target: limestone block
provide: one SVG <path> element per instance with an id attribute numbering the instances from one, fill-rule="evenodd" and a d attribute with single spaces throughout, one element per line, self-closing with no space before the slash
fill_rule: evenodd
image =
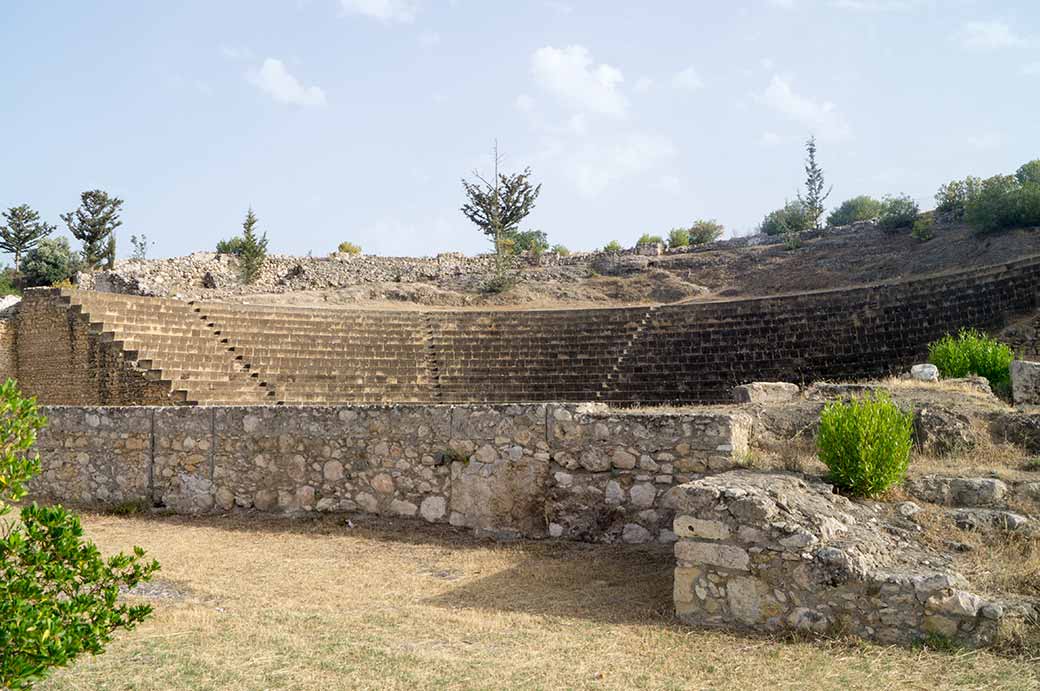
<path id="1" fill-rule="evenodd" d="M 734 398 L 737 403 L 753 403 L 772 404 L 788 402 L 798 397 L 800 390 L 796 384 L 781 382 L 755 382 L 734 387 Z"/>
<path id="2" fill-rule="evenodd" d="M 736 546 L 695 541 L 687 539 L 680 539 L 675 545 L 675 554 L 680 563 L 693 566 L 706 565 L 737 571 L 748 571 L 750 567 L 750 558 L 748 552 L 741 548 Z"/>
<path id="3" fill-rule="evenodd" d="M 467 463 L 456 462 L 452 464 L 450 482 L 450 507 L 453 525 L 463 525 L 480 530 L 494 532 L 513 531 L 526 536 L 537 537 L 546 535 L 545 511 L 549 481 L 549 462 L 531 457 L 525 457 L 518 460 L 498 459 L 493 463 L 487 464 L 474 460 Z"/>
<path id="4" fill-rule="evenodd" d="M 700 519 L 685 515 L 679 515 L 674 519 L 673 526 L 674 532 L 678 537 L 697 538 L 720 541 L 730 539 L 730 529 L 724 522 Z"/>
<path id="5" fill-rule="evenodd" d="M 937 382 L 939 379 L 939 369 L 933 364 L 928 363 L 913 365 L 910 370 L 910 377 L 916 381 L 929 382 Z"/>
<path id="6" fill-rule="evenodd" d="M 1011 383 L 1013 399 L 1016 405 L 1030 404 L 1031 405 L 1040 404 L 1040 362 L 1014 360 L 1010 367 Z"/>

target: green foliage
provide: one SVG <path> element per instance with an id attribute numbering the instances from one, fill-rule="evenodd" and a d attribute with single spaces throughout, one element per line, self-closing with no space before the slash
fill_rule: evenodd
<path id="1" fill-rule="evenodd" d="M 78 258 L 74 255 L 66 238 L 44 239 L 35 247 L 27 252 L 23 259 L 19 268 L 25 286 L 29 287 L 46 286 L 51 286 L 70 279 L 81 268 Z"/>
<path id="2" fill-rule="evenodd" d="M 516 278 L 508 272 L 500 275 L 496 275 L 487 280 L 482 287 L 483 292 L 490 294 L 500 294 L 506 292 L 511 289 L 516 285 Z"/>
<path id="3" fill-rule="evenodd" d="M 997 175 L 982 181 L 979 191 L 966 203 L 964 215 L 965 221 L 980 233 L 987 233 L 1010 228 L 1040 225 L 1040 183 L 1031 181 L 1021 182 L 1018 177 L 1007 175 Z"/>
<path id="4" fill-rule="evenodd" d="M 816 162 L 817 147 L 814 136 L 808 139 L 805 146 L 807 155 L 805 167 L 806 179 L 806 194 L 803 199 L 800 194 L 798 198 L 805 210 L 809 227 L 819 229 L 820 222 L 824 209 L 824 203 L 830 194 L 831 190 L 824 191 L 825 184 L 823 172 Z"/>
<path id="5" fill-rule="evenodd" d="M 143 260 L 147 258 L 148 250 L 154 243 L 149 241 L 146 235 L 142 234 L 141 236 L 131 235 L 130 241 L 133 248 L 132 258 L 138 260 Z"/>
<path id="6" fill-rule="evenodd" d="M 911 232 L 911 236 L 916 239 L 923 242 L 931 239 L 935 236 L 934 227 L 934 219 L 929 213 L 916 219 L 913 224 Z"/>
<path id="7" fill-rule="evenodd" d="M 14 254 L 14 266 L 19 266 L 23 254 L 37 246 L 55 230 L 54 226 L 41 221 L 38 213 L 26 204 L 10 208 L 2 213 L 5 224 L 0 226 L 0 250 Z"/>
<path id="8" fill-rule="evenodd" d="M 540 255 L 549 249 L 549 245 L 546 233 L 539 230 L 528 230 L 526 231 L 517 231 L 509 234 L 509 238 L 512 242 L 511 246 L 511 250 L 513 254 L 529 253 L 536 256 Z"/>
<path id="9" fill-rule="evenodd" d="M 831 481 L 838 487 L 857 496 L 877 496 L 902 479 L 908 467 L 912 441 L 913 414 L 903 411 L 891 401 L 887 394 L 880 393 L 847 402 L 837 401 L 828 404 L 821 413 L 817 445 L 820 459 L 829 468 Z"/>
<path id="10" fill-rule="evenodd" d="M 550 251 L 560 257 L 566 257 L 570 255 L 571 251 L 566 247 L 561 244 L 556 244 L 552 246 Z"/>
<path id="11" fill-rule="evenodd" d="M 13 268 L 4 266 L 0 270 L 0 297 L 11 295 L 19 295 L 21 294 L 16 282 L 17 273 Z"/>
<path id="12" fill-rule="evenodd" d="M 1040 184 L 1040 159 L 1036 159 L 1023 164 L 1016 172 L 1016 177 L 1021 184 L 1032 183 Z"/>
<path id="13" fill-rule="evenodd" d="M 982 182 L 978 177 L 967 176 L 964 180 L 955 180 L 941 186 L 935 196 L 936 210 L 948 218 L 957 219 L 963 218 L 966 206 L 980 189 Z"/>
<path id="14" fill-rule="evenodd" d="M 783 207 L 767 214 L 760 226 L 760 231 L 771 236 L 775 236 L 802 232 L 809 229 L 812 224 L 807 208 L 803 202 L 797 200 L 786 202 Z"/>
<path id="15" fill-rule="evenodd" d="M 866 195 L 861 195 L 846 200 L 827 217 L 827 226 L 838 226 L 849 225 L 856 222 L 877 219 L 883 210 L 883 202 Z"/>
<path id="16" fill-rule="evenodd" d="M 244 240 L 239 236 L 234 236 L 227 240 L 221 240 L 217 242 L 216 250 L 218 254 L 225 254 L 238 256 L 242 253 L 244 246 Z"/>
<path id="17" fill-rule="evenodd" d="M 5 524 L 0 532 L 0 689 L 27 689 L 46 676 L 51 668 L 64 666 L 83 653 L 100 654 L 117 629 L 131 629 L 151 613 L 150 606 L 119 603 L 120 588 L 130 588 L 149 579 L 158 568 L 157 562 L 144 563 L 144 552 L 135 546 L 132 555 L 118 554 L 104 560 L 95 545 L 85 540 L 79 519 L 61 506 L 43 507 L 33 504 L 21 508 L 18 522 Z M 0 385 L 0 515 L 10 512 L 10 503 L 24 496 L 26 484 L 40 469 L 38 455 L 31 453 L 39 431 L 46 425 L 46 420 L 38 411 L 34 398 L 23 398 L 11 379 Z"/>
<path id="18" fill-rule="evenodd" d="M 644 233 L 644 234 L 640 236 L 636 243 L 637 246 L 657 244 L 664 244 L 664 240 L 661 236 Z"/>
<path id="19" fill-rule="evenodd" d="M 61 216 L 73 237 L 83 243 L 81 254 L 86 270 L 93 270 L 106 258 L 114 259 L 114 230 L 123 224 L 119 217 L 123 200 L 111 196 L 101 190 L 91 190 L 81 193 L 81 204 L 79 208 Z"/>
<path id="20" fill-rule="evenodd" d="M 362 250 L 360 246 L 349 241 L 345 241 L 338 244 L 337 251 L 342 254 L 358 255 L 361 254 Z"/>
<path id="21" fill-rule="evenodd" d="M 256 281 L 266 259 L 268 242 L 266 234 L 258 235 L 255 229 L 257 222 L 257 218 L 250 207 L 243 223 L 242 248 L 238 255 L 243 282 L 248 284 Z"/>
<path id="22" fill-rule="evenodd" d="M 690 243 L 690 234 L 689 229 L 683 228 L 675 228 L 670 231 L 669 232 L 667 244 L 669 248 L 688 247 Z"/>
<path id="23" fill-rule="evenodd" d="M 619 242 L 615 240 L 612 240 L 606 244 L 603 249 L 604 252 L 621 252 L 623 249 Z"/>
<path id="24" fill-rule="evenodd" d="M 689 245 L 697 245 L 706 244 L 718 240 L 722 235 L 724 231 L 724 226 L 713 219 L 709 220 L 701 219 L 697 219 L 688 230 L 689 240 Z"/>
<path id="25" fill-rule="evenodd" d="M 888 232 L 893 232 L 905 228 L 911 228 L 919 213 L 918 204 L 906 194 L 893 197 L 889 196 L 883 200 L 883 207 L 879 217 L 879 227 Z"/>
<path id="26" fill-rule="evenodd" d="M 949 334 L 929 345 L 929 361 L 937 367 L 943 378 L 959 378 L 973 374 L 986 378 L 994 388 L 1006 388 L 1010 382 L 1010 365 L 1015 355 L 1009 346 L 973 329 L 962 329 L 956 337 Z"/>

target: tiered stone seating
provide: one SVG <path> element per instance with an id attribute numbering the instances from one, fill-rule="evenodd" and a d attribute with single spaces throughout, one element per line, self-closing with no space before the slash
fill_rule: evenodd
<path id="1" fill-rule="evenodd" d="M 62 295 L 69 300 L 72 309 L 87 315 L 92 330 L 100 334 L 102 342 L 110 342 L 123 349 L 125 356 L 138 364 L 150 379 L 169 383 L 172 399 L 179 402 L 229 405 L 267 403 L 275 402 L 273 391 L 254 373 L 248 371 L 219 341 L 187 303 L 175 300 L 79 291 L 64 291 Z"/>
<path id="2" fill-rule="evenodd" d="M 430 365 L 428 326 L 422 313 L 403 311 L 373 311 L 270 307 L 206 303 L 196 303 L 194 307 L 205 323 L 215 330 L 225 346 L 274 387 L 282 403 L 427 402 L 436 400 Z"/>
<path id="3" fill-rule="evenodd" d="M 646 308 L 627 309 L 460 312 L 432 314 L 433 343 L 438 369 L 438 385 L 441 401 L 482 402 L 596 400 L 601 398 L 625 352 L 628 343 L 638 332 L 648 313 Z"/>

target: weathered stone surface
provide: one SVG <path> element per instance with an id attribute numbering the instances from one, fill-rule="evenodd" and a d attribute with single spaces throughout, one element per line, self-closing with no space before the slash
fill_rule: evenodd
<path id="1" fill-rule="evenodd" d="M 924 364 L 918 364 L 911 367 L 910 372 L 911 378 L 918 381 L 929 382 L 937 382 L 939 379 L 939 373 L 938 368 L 933 364 L 928 363 Z"/>
<path id="2" fill-rule="evenodd" d="M 886 642 L 911 642 L 937 632 L 968 645 L 983 645 L 993 640 L 997 623 L 1007 612 L 1001 603 L 990 602 L 966 590 L 964 578 L 952 570 L 949 559 L 911 540 L 907 531 L 887 528 L 871 508 L 834 494 L 830 486 L 788 474 L 729 471 L 684 484 L 671 491 L 671 501 L 677 510 L 675 587 L 676 613 L 681 619 L 699 625 L 769 629 L 793 628 L 823 633 L 834 629 Z"/>
<path id="3" fill-rule="evenodd" d="M 1029 404 L 1033 405 L 1040 404 L 1040 362 L 1015 360 L 1011 363 L 1010 370 L 1012 394 L 1015 405 Z"/>
<path id="4" fill-rule="evenodd" d="M 958 507 L 973 507 L 1002 506 L 1009 495 L 1009 488 L 1005 482 L 994 478 L 969 478 L 926 475 L 908 479 L 905 484 L 907 491 L 915 497 L 928 502 Z"/>
<path id="5" fill-rule="evenodd" d="M 957 412 L 939 407 L 926 407 L 916 411 L 914 421 L 915 442 L 925 452 L 941 456 L 973 448 L 977 442 L 971 427 L 971 422 L 967 417 Z"/>
<path id="6" fill-rule="evenodd" d="M 1031 528 L 1031 521 L 1026 517 L 1013 512 L 989 509 L 956 509 L 949 512 L 956 526 L 966 530 L 999 530 L 1016 531 Z"/>
<path id="7" fill-rule="evenodd" d="M 798 397 L 800 390 L 796 384 L 781 382 L 755 382 L 748 384 L 734 387 L 734 398 L 737 403 L 756 403 L 773 404 L 787 402 Z"/>

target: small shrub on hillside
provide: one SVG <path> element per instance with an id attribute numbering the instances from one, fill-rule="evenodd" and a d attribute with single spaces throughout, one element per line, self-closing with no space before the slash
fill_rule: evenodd
<path id="1" fill-rule="evenodd" d="M 362 250 L 360 246 L 348 241 L 343 241 L 337 246 L 337 251 L 342 254 L 357 255 L 361 254 Z"/>
<path id="2" fill-rule="evenodd" d="M 986 233 L 1005 229 L 1040 225 L 1040 184 L 1028 179 L 1022 183 L 1017 176 L 1002 175 L 989 178 L 982 182 L 980 190 L 966 205 L 964 217 L 967 223 L 980 233 Z"/>
<path id="3" fill-rule="evenodd" d="M 878 218 L 883 208 L 883 202 L 866 195 L 861 195 L 845 201 L 827 217 L 827 226 L 838 226 L 849 225 L 855 222 L 872 220 Z"/>
<path id="4" fill-rule="evenodd" d="M 561 257 L 568 257 L 571 253 L 569 249 L 561 244 L 556 244 L 551 247 L 551 252 Z"/>
<path id="5" fill-rule="evenodd" d="M 101 654 L 117 629 L 131 629 L 150 614 L 151 606 L 119 603 L 120 592 L 148 580 L 159 567 L 156 562 L 144 563 L 144 551 L 135 547 L 132 555 L 120 554 L 104 559 L 95 545 L 84 539 L 80 520 L 61 506 L 43 507 L 33 503 L 22 508 L 17 522 L 3 524 L 0 530 L 0 689 L 28 689 L 47 676 L 51 668 L 65 666 L 84 653 Z M 0 516 L 9 512 L 11 503 L 24 497 L 27 482 L 40 471 L 39 455 L 32 453 L 39 432 L 47 423 L 38 410 L 34 399 L 22 397 L 13 379 L 0 386 Z"/>
<path id="6" fill-rule="evenodd" d="M 20 295 L 20 291 L 17 286 L 16 282 L 17 274 L 14 269 L 5 266 L 0 269 L 0 297 L 11 295 Z"/>
<path id="7" fill-rule="evenodd" d="M 642 234 L 635 245 L 640 246 L 656 244 L 663 244 L 664 240 L 661 236 L 648 234 Z"/>
<path id="8" fill-rule="evenodd" d="M 830 480 L 837 487 L 857 496 L 877 496 L 901 480 L 908 467 L 912 441 L 913 414 L 902 410 L 892 402 L 886 394 L 880 393 L 848 402 L 836 401 L 828 404 L 821 413 L 817 445 L 820 459 L 829 469 Z"/>
<path id="9" fill-rule="evenodd" d="M 243 252 L 243 239 L 237 235 L 227 240 L 221 240 L 217 242 L 216 250 L 218 254 L 239 255 Z"/>
<path id="10" fill-rule="evenodd" d="M 667 244 L 669 248 L 685 247 L 690 245 L 690 231 L 685 228 L 675 228 L 670 231 L 669 232 Z"/>
<path id="11" fill-rule="evenodd" d="M 243 223 L 242 249 L 239 255 L 239 264 L 243 281 L 248 284 L 255 282 L 258 277 L 263 266 L 266 261 L 268 241 L 266 233 L 260 234 L 256 233 L 257 218 L 250 207 Z"/>
<path id="12" fill-rule="evenodd" d="M 512 233 L 509 239 L 512 243 L 511 250 L 513 254 L 528 253 L 537 256 L 542 254 L 549 249 L 549 245 L 546 232 L 538 230 L 529 230 L 525 231 L 519 231 Z"/>
<path id="13" fill-rule="evenodd" d="M 697 219 L 689 229 L 689 244 L 694 245 L 706 244 L 718 240 L 722 235 L 724 231 L 724 226 L 713 219 L 709 220 Z"/>
<path id="14" fill-rule="evenodd" d="M 760 226 L 760 232 L 773 236 L 802 232 L 809 229 L 813 224 L 808 210 L 803 202 L 797 200 L 788 202 L 781 208 L 767 214 Z"/>
<path id="15" fill-rule="evenodd" d="M 51 286 L 65 281 L 69 281 L 81 267 L 78 256 L 73 253 L 66 238 L 44 239 L 35 247 L 25 254 L 19 267 L 23 282 L 26 287 Z"/>
<path id="16" fill-rule="evenodd" d="M 1036 159 L 1022 165 L 1016 172 L 1016 177 L 1021 184 L 1032 183 L 1040 184 L 1040 159 Z"/>
<path id="17" fill-rule="evenodd" d="M 618 241 L 612 240 L 605 245 L 603 249 L 604 252 L 621 252 L 623 248 Z"/>
<path id="18" fill-rule="evenodd" d="M 914 221 L 911 232 L 911 236 L 916 239 L 923 242 L 931 239 L 935 237 L 934 224 L 934 218 L 929 214 L 920 217 Z"/>
<path id="19" fill-rule="evenodd" d="M 936 210 L 944 216 L 953 219 L 959 219 L 964 216 L 965 208 L 970 199 L 979 191 L 982 181 L 976 177 L 969 176 L 963 180 L 955 180 L 941 186 L 935 196 Z"/>
<path id="20" fill-rule="evenodd" d="M 516 285 L 516 280 L 514 276 L 507 274 L 497 275 L 487 280 L 482 286 L 483 292 L 490 294 L 500 294 L 506 292 L 511 289 Z"/>
<path id="21" fill-rule="evenodd" d="M 883 202 L 883 206 L 878 223 L 883 230 L 891 232 L 906 228 L 911 228 L 919 213 L 918 205 L 911 197 L 904 195 L 893 197 L 886 197 Z"/>
<path id="22" fill-rule="evenodd" d="M 1010 383 L 1010 365 L 1015 355 L 1010 347 L 974 329 L 962 329 L 957 336 L 947 335 L 929 345 L 929 361 L 937 367 L 943 378 L 959 378 L 974 374 L 986 378 L 994 388 L 1005 389 Z"/>

